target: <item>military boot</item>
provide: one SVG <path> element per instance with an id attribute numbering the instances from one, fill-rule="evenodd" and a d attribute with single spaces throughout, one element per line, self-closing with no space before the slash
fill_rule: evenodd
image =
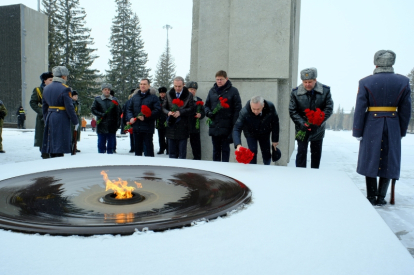
<path id="1" fill-rule="evenodd" d="M 366 177 L 366 182 L 367 198 L 370 202 L 372 205 L 376 205 L 377 201 L 377 200 L 376 196 L 378 195 L 377 186 L 377 180 L 376 178 Z"/>
<path id="2" fill-rule="evenodd" d="M 50 158 L 50 155 L 47 153 L 42 153 L 41 155 L 42 159 L 46 159 Z"/>
<path id="3" fill-rule="evenodd" d="M 385 197 L 387 192 L 390 181 L 390 179 L 384 178 L 380 178 L 379 182 L 378 191 L 378 196 L 376 204 L 380 206 L 387 204 L 386 200 L 385 202 Z"/>

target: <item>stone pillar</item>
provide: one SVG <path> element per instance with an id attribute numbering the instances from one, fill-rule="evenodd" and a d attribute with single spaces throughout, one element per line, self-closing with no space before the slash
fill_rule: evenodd
<path id="1" fill-rule="evenodd" d="M 209 90 L 215 82 L 215 73 L 220 70 L 225 70 L 233 84 L 239 90 L 243 107 L 252 96 L 259 95 L 274 103 L 278 111 L 280 122 L 280 135 L 279 148 L 282 152 L 282 158 L 278 161 L 277 165 L 287 165 L 294 148 L 294 126 L 290 119 L 288 109 L 291 89 L 297 84 L 300 10 L 300 0 L 262 0 L 258 1 L 240 0 L 193 0 L 193 23 L 190 77 L 192 81 L 197 81 L 199 86 L 198 96 L 205 100 Z M 203 160 L 212 160 L 212 146 L 211 139 L 208 135 L 208 128 L 203 121 L 201 129 L 202 155 Z M 262 164 L 261 153 L 258 152 L 258 162 Z M 232 146 L 232 159 L 234 162 L 234 146 Z M 248 146 L 243 136 L 243 145 Z"/>
<path id="2" fill-rule="evenodd" d="M 48 23 L 47 16 L 40 12 L 31 9 L 21 4 L 16 5 L 0 6 L 0 41 L 0 59 L 2 64 L 0 67 L 0 98 L 4 103 L 8 111 L 8 114 L 5 119 L 5 124 L 17 124 L 16 111 L 21 104 L 26 112 L 26 120 L 25 124 L 26 128 L 35 128 L 36 114 L 31 108 L 29 103 L 32 92 L 34 88 L 39 86 L 41 82 L 39 77 L 43 72 L 47 71 L 48 65 Z"/>

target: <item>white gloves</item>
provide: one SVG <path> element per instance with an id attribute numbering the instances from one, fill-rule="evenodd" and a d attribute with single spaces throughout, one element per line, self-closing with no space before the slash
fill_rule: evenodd
<path id="1" fill-rule="evenodd" d="M 76 132 L 79 128 L 79 123 L 75 125 L 74 126 L 74 130 L 76 130 Z"/>
<path id="2" fill-rule="evenodd" d="M 360 137 L 355 137 L 358 141 L 362 141 L 363 137 L 362 136 Z"/>

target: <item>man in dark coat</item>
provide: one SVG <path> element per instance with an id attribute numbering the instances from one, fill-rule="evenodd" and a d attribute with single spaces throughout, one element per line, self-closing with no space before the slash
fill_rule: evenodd
<path id="1" fill-rule="evenodd" d="M 241 111 L 237 121 L 233 129 L 233 138 L 235 147 L 238 151 L 241 146 L 241 135 L 242 129 L 246 138 L 249 148 L 255 155 L 249 164 L 257 164 L 258 142 L 262 153 L 263 163 L 268 166 L 271 162 L 271 146 L 276 150 L 279 140 L 279 119 L 275 107 L 272 102 L 264 100 L 264 98 L 260 96 L 255 96 L 250 100 L 249 100 Z M 272 134 L 271 141 L 271 145 L 270 143 L 270 134 Z"/>
<path id="2" fill-rule="evenodd" d="M 389 50 L 381 50 L 376 53 L 374 57 L 374 64 L 377 66 L 372 75 L 360 80 L 355 110 L 353 128 L 353 136 L 357 138 L 360 142 L 360 146 L 358 159 L 357 172 L 366 177 L 367 198 L 374 205 L 382 205 L 386 204 L 385 198 L 390 181 L 392 179 L 398 180 L 400 176 L 401 154 L 401 140 L 406 134 L 411 114 L 411 109 L 410 86 L 408 78 L 394 73 L 393 65 L 396 57 L 395 53 Z M 378 188 L 377 187 L 377 177 L 380 177 Z"/>
<path id="3" fill-rule="evenodd" d="M 45 126 L 42 149 L 42 153 L 50 154 L 51 157 L 63 157 L 63 153 L 71 153 L 71 122 L 75 127 L 79 128 L 79 122 L 74 109 L 71 96 L 71 89 L 65 84 L 67 80 L 69 73 L 68 69 L 63 66 L 58 66 L 53 68 L 53 82 L 44 88 L 42 105 L 43 113 L 43 117 L 45 121 Z"/>
<path id="4" fill-rule="evenodd" d="M 91 108 L 91 112 L 98 118 L 97 123 L 98 147 L 98 152 L 101 153 L 113 154 L 115 150 L 116 140 L 116 133 L 120 126 L 121 120 L 120 116 L 121 114 L 121 109 L 118 102 L 115 98 L 110 95 L 111 89 L 112 88 L 111 84 L 105 83 L 101 84 L 102 91 L 102 95 L 95 98 L 94 102 L 92 104 Z"/>
<path id="5" fill-rule="evenodd" d="M 33 90 L 30 102 L 31 107 L 37 114 L 36 118 L 35 133 L 34 147 L 39 147 L 39 150 L 42 151 L 43 138 L 44 130 L 44 123 L 42 105 L 43 93 L 43 89 L 48 85 L 53 82 L 53 76 L 52 72 L 44 72 L 40 77 L 41 81 L 41 85 Z M 49 158 L 49 154 L 42 153 L 41 157 L 44 159 Z"/>
<path id="6" fill-rule="evenodd" d="M 80 116 L 81 114 L 81 106 L 78 100 L 78 92 L 75 90 L 73 90 L 72 93 L 72 98 L 75 111 L 76 114 L 78 118 L 78 121 L 81 122 Z M 80 142 L 81 129 L 78 129 L 77 132 L 77 142 Z M 74 125 L 71 125 L 71 136 L 73 139 L 73 134 L 75 129 Z M 80 152 L 81 151 L 77 149 L 76 152 Z"/>
<path id="7" fill-rule="evenodd" d="M 153 136 L 155 129 L 155 121 L 159 116 L 161 109 L 157 96 L 150 93 L 150 82 L 147 78 L 140 81 L 140 88 L 138 91 L 134 92 L 127 110 L 127 119 L 133 127 L 133 133 L 135 145 L 135 156 L 142 156 L 145 143 L 145 156 L 154 157 Z M 151 111 L 151 115 L 147 118 L 142 111 L 142 106 L 146 105 Z"/>
<path id="8" fill-rule="evenodd" d="M 297 139 L 298 145 L 296 159 L 296 167 L 301 167 L 306 168 L 308 146 L 310 141 L 311 159 L 311 168 L 319 169 L 322 150 L 322 145 L 325 132 L 325 128 L 326 120 L 332 115 L 334 102 L 331 97 L 330 89 L 331 88 L 317 81 L 317 72 L 316 68 L 308 68 L 301 71 L 302 84 L 292 90 L 290 98 L 289 110 L 290 116 L 295 124 L 296 135 L 300 130 L 308 132 L 303 140 Z M 315 111 L 318 108 L 326 114 L 324 120 L 320 126 L 309 124 L 305 112 L 305 108 Z"/>
<path id="9" fill-rule="evenodd" d="M 213 161 L 218 161 L 229 162 L 230 152 L 230 144 L 233 143 L 232 137 L 233 127 L 237 120 L 241 109 L 242 108 L 240 95 L 238 89 L 232 86 L 231 80 L 230 82 L 225 71 L 222 70 L 217 72 L 215 76 L 216 82 L 209 92 L 205 104 L 205 113 L 211 123 L 209 123 L 209 136 L 212 136 L 213 150 Z M 226 101 L 230 108 L 223 108 L 215 113 L 214 110 L 220 103 L 219 97 Z"/>
<path id="10" fill-rule="evenodd" d="M 132 89 L 130 92 L 130 94 L 128 97 L 128 99 L 123 106 L 122 110 L 121 129 L 121 134 L 125 134 L 125 130 L 124 129 L 129 123 L 129 121 L 127 119 L 127 112 L 128 108 L 131 103 L 131 99 L 136 89 Z M 130 142 L 130 149 L 129 153 L 134 153 L 135 151 L 135 144 L 133 134 L 129 134 Z"/>
<path id="11" fill-rule="evenodd" d="M 205 109 L 204 104 L 201 98 L 197 97 L 196 94 L 198 87 L 198 83 L 190 81 L 186 86 L 193 97 L 195 107 L 193 116 L 189 116 L 189 123 L 190 143 L 192 150 L 193 156 L 193 160 L 201 160 L 201 148 L 200 131 L 201 121 L 205 116 Z"/>
<path id="12" fill-rule="evenodd" d="M 159 146 L 160 150 L 156 153 L 159 154 L 164 154 L 165 150 L 168 155 L 168 151 L 167 140 L 165 136 L 166 132 L 166 128 L 164 124 L 167 118 L 167 115 L 163 112 L 161 112 L 159 117 L 156 121 L 156 127 L 158 132 Z M 166 99 L 167 88 L 165 87 L 161 87 L 158 89 L 159 95 L 159 100 L 161 107 Z"/>
<path id="13" fill-rule="evenodd" d="M 18 121 L 18 128 L 21 129 L 25 129 L 24 124 L 25 119 L 26 121 L 26 115 L 24 110 L 22 106 L 20 106 L 16 113 L 16 114 Z"/>
<path id="14" fill-rule="evenodd" d="M 5 153 L 4 149 L 3 151 L 2 140 L 2 130 L 3 126 L 4 118 L 7 114 L 7 110 L 5 106 L 4 107 L 4 103 L 0 100 L 0 153 Z"/>
<path id="15" fill-rule="evenodd" d="M 193 115 L 194 109 L 194 101 L 192 95 L 184 85 L 184 79 L 178 76 L 174 78 L 173 84 L 174 86 L 167 94 L 167 100 L 164 101 L 163 106 L 163 111 L 167 116 L 167 122 L 166 137 L 168 138 L 169 158 L 176 158 L 185 159 L 187 151 L 187 140 L 189 135 L 188 118 L 189 116 Z M 176 99 L 183 101 L 183 106 L 179 107 L 178 109 L 173 111 L 174 107 L 172 101 Z"/>

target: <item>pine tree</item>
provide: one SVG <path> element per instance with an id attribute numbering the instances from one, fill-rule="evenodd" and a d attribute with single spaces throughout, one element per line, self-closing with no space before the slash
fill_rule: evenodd
<path id="1" fill-rule="evenodd" d="M 408 77 L 410 81 L 411 95 L 412 108 L 411 113 L 411 117 L 409 127 L 412 133 L 414 130 L 414 69 L 412 69 L 410 73 L 406 76 Z"/>
<path id="2" fill-rule="evenodd" d="M 58 22 L 62 19 L 60 15 L 57 11 L 58 11 L 58 6 L 56 0 L 42 0 L 43 9 L 42 10 L 43 13 L 48 16 L 48 62 L 49 60 L 48 70 L 52 72 L 52 68 L 60 64 L 61 59 L 59 47 L 59 42 L 61 38 L 60 34 L 57 29 Z"/>
<path id="3" fill-rule="evenodd" d="M 90 114 L 90 107 L 92 103 L 94 93 L 96 93 L 96 79 L 99 77 L 98 70 L 90 68 L 97 56 L 93 54 L 96 50 L 89 47 L 94 44 L 93 40 L 90 36 L 91 29 L 85 27 L 86 23 L 85 19 L 86 15 L 85 9 L 79 6 L 79 0 L 59 0 L 59 4 L 58 13 L 62 16 L 62 20 L 57 26 L 61 36 L 60 42 L 62 54 L 62 59 L 61 64 L 67 67 L 70 73 L 67 85 L 78 91 L 79 99 L 82 104 L 82 115 L 86 115 Z"/>
<path id="4" fill-rule="evenodd" d="M 151 70 L 146 67 L 148 60 L 148 56 L 144 49 L 144 43 L 141 37 L 141 31 L 140 22 L 137 14 L 132 12 L 131 4 L 129 0 L 115 0 L 117 7 L 117 14 L 112 22 L 110 42 L 110 50 L 112 57 L 109 61 L 110 68 L 107 72 L 107 79 L 112 85 L 118 99 L 122 102 L 126 102 L 130 89 L 138 87 L 140 79 L 145 78 L 151 78 L 149 74 Z"/>
<path id="5" fill-rule="evenodd" d="M 165 50 L 163 54 L 161 55 L 157 65 L 157 69 L 155 73 L 155 86 L 158 87 L 166 87 L 168 91 L 171 87 L 172 89 L 173 80 L 175 77 L 175 70 L 176 66 L 175 66 L 173 57 L 171 55 L 168 40 L 167 38 L 167 42 Z"/>
<path id="6" fill-rule="evenodd" d="M 185 78 L 185 83 L 191 82 L 190 81 L 190 72 L 188 72 Z"/>
<path id="7" fill-rule="evenodd" d="M 348 130 L 353 130 L 353 125 L 354 119 L 355 109 L 356 108 L 352 107 L 351 112 L 349 115 Z"/>

